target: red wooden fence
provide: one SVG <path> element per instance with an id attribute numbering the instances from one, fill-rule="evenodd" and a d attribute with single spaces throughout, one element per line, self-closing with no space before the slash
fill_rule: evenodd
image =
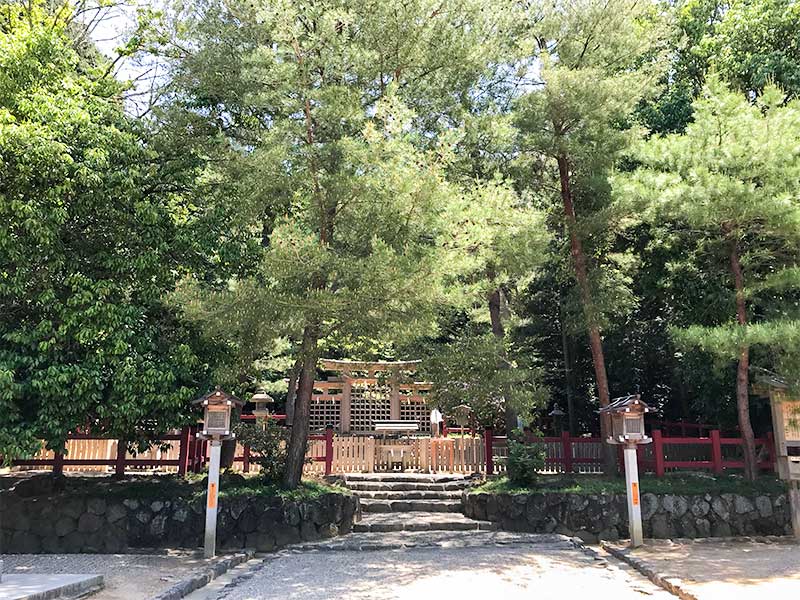
<path id="1" fill-rule="evenodd" d="M 61 452 L 56 452 L 53 458 L 18 459 L 12 461 L 12 466 L 27 466 L 50 467 L 55 474 L 62 474 L 64 466 L 107 466 L 114 467 L 114 475 L 120 477 L 124 475 L 127 467 L 177 467 L 178 474 L 182 476 L 189 472 L 201 473 L 208 460 L 208 441 L 197 438 L 198 426 L 185 427 L 177 434 L 164 435 L 153 441 L 155 444 L 175 442 L 179 443 L 179 455 L 177 459 L 146 459 L 128 458 L 126 443 L 118 439 L 116 457 L 109 459 L 70 459 Z M 325 456 L 314 456 L 311 460 L 325 462 L 325 475 L 332 473 L 333 449 L 333 428 L 329 426 L 323 434 L 309 436 L 309 440 L 325 440 Z M 245 445 L 243 449 L 243 455 L 234 457 L 234 462 L 242 462 L 244 472 L 249 472 L 253 456 L 249 447 Z M 89 434 L 71 434 L 68 439 L 73 440 L 107 440 L 107 437 Z M 242 421 L 254 421 L 253 415 L 242 415 Z M 285 419 L 285 415 L 271 415 L 275 419 Z"/>
<path id="2" fill-rule="evenodd" d="M 692 469 L 708 469 L 718 474 L 727 469 L 744 467 L 743 460 L 730 457 L 726 449 L 734 449 L 742 446 L 742 438 L 722 437 L 719 430 L 711 430 L 709 437 L 667 437 L 658 429 L 651 433 L 653 440 L 651 444 L 637 446 L 637 453 L 640 469 L 645 472 L 652 472 L 658 477 L 663 477 L 667 470 Z M 584 452 L 579 449 L 593 444 L 597 450 L 601 448 L 601 439 L 597 437 L 571 437 L 567 431 L 560 436 L 539 438 L 528 436 L 525 441 L 530 444 L 542 444 L 546 451 L 545 465 L 550 470 L 571 473 L 583 466 L 591 466 L 596 473 L 602 470 L 603 459 L 600 452 Z M 486 429 L 484 436 L 485 444 L 486 474 L 496 474 L 496 462 L 499 448 L 507 446 L 507 438 L 494 436 L 491 429 Z M 771 432 L 765 437 L 756 439 L 756 446 L 761 449 L 758 465 L 763 470 L 773 470 L 775 465 L 775 449 L 773 436 Z M 618 446 L 619 468 L 623 468 L 622 446 Z M 675 447 L 688 447 L 689 452 L 678 452 Z"/>

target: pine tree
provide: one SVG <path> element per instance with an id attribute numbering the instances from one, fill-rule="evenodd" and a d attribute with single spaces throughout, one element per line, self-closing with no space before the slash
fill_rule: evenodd
<path id="1" fill-rule="evenodd" d="M 670 219 L 704 236 L 709 268 L 707 278 L 715 278 L 719 272 L 727 272 L 729 303 L 717 326 L 696 326 L 674 331 L 679 342 L 737 363 L 736 390 L 738 420 L 744 443 L 745 473 L 751 480 L 757 476 L 754 436 L 749 413 L 749 372 L 752 348 L 761 348 L 770 367 L 776 365 L 795 379 L 796 350 L 800 280 L 800 202 L 796 193 L 800 184 L 800 102 L 794 101 L 782 106 L 784 92 L 769 86 L 754 104 L 742 95 L 730 92 L 714 77 L 694 105 L 695 119 L 682 136 L 676 134 L 653 139 L 642 145 L 634 155 L 642 164 L 633 174 L 618 177 L 619 195 L 648 202 L 654 219 Z"/>
<path id="2" fill-rule="evenodd" d="M 597 283 L 603 272 L 591 250 L 586 249 L 592 220 L 601 220 L 610 198 L 607 176 L 616 161 L 639 131 L 631 127 L 635 106 L 649 92 L 658 73 L 654 67 L 663 35 L 659 17 L 652 6 L 628 0 L 599 3 L 592 0 L 570 0 L 547 7 L 532 28 L 532 51 L 541 61 L 541 85 L 520 99 L 516 106 L 516 121 L 521 133 L 521 150 L 525 153 L 544 157 L 548 166 L 555 168 L 565 233 L 569 240 L 570 252 L 590 345 L 600 406 L 607 406 L 610 396 L 602 339 L 603 303 Z M 616 472 L 616 460 L 611 448 L 605 448 L 605 467 L 608 472 Z M 609 434 L 608 419 L 601 419 L 601 434 L 604 440 Z M 597 228 L 600 237 L 608 233 L 607 220 Z"/>

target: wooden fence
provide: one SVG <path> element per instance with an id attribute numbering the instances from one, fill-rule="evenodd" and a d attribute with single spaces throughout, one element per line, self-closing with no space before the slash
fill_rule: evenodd
<path id="1" fill-rule="evenodd" d="M 497 475 L 505 472 L 508 449 L 507 437 L 494 435 L 489 429 L 483 435 L 440 438 L 421 437 L 400 439 L 384 439 L 371 436 L 338 436 L 329 428 L 324 433 L 310 436 L 307 472 L 321 474 L 402 470 L 429 472 L 479 473 Z M 160 438 L 157 446 L 146 453 L 137 455 L 127 452 L 125 444 L 112 440 L 80 434 L 72 436 L 68 442 L 66 455 L 43 451 L 32 459 L 13 461 L 14 466 L 52 469 L 58 472 L 90 471 L 111 472 L 119 475 L 128 472 L 174 472 L 180 474 L 203 471 L 208 459 L 207 442 L 196 438 L 196 428 L 188 428 Z M 661 477 L 667 472 L 681 470 L 708 470 L 719 474 L 728 469 L 743 469 L 741 438 L 723 438 L 718 430 L 711 430 L 709 437 L 667 437 L 655 429 L 652 443 L 638 447 L 640 470 Z M 558 437 L 529 438 L 526 443 L 541 445 L 545 455 L 544 474 L 566 473 L 602 474 L 602 441 L 597 437 L 571 437 L 565 433 Z M 760 468 L 767 470 L 774 469 L 775 457 L 773 438 L 769 435 L 756 441 Z M 251 472 L 255 458 L 248 447 L 238 444 L 234 460 L 234 470 Z M 622 451 L 618 446 L 619 461 L 622 465 Z"/>

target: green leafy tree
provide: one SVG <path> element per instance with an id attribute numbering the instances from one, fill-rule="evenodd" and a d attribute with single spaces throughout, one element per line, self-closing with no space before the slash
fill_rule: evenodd
<path id="1" fill-rule="evenodd" d="M 181 197 L 169 190 L 177 182 L 164 174 L 158 153 L 148 145 L 148 136 L 121 110 L 121 87 L 106 75 L 107 65 L 89 61 L 76 51 L 68 6 L 54 17 L 40 4 L 7 3 L 0 6 L 0 411 L 0 451 L 6 459 L 34 452 L 43 438 L 51 449 L 62 449 L 68 433 L 84 426 L 138 443 L 187 421 L 188 404 L 208 373 L 202 338 L 164 300 L 183 268 L 178 216 Z"/>
<path id="2" fill-rule="evenodd" d="M 609 403 L 609 389 L 602 338 L 604 310 L 619 302 L 600 293 L 604 289 L 619 291 L 623 286 L 607 285 L 609 278 L 622 273 L 614 264 L 627 261 L 625 256 L 612 257 L 606 250 L 612 221 L 609 211 L 610 190 L 607 179 L 609 171 L 638 132 L 631 124 L 637 103 L 646 96 L 658 76 L 657 59 L 663 35 L 659 17 L 653 6 L 624 0 L 601 3 L 590 0 L 573 0 L 546 7 L 531 30 L 532 50 L 541 62 L 541 86 L 517 100 L 515 119 L 521 134 L 521 153 L 534 165 L 541 156 L 554 177 L 562 212 L 564 236 L 568 239 L 574 274 L 591 352 L 600 407 Z M 609 473 L 616 469 L 613 452 L 607 448 L 605 459 Z M 608 419 L 602 419 L 601 428 L 604 439 L 608 430 Z"/>
<path id="3" fill-rule="evenodd" d="M 242 183 L 224 201 L 236 207 L 230 229 L 259 239 L 263 249 L 254 273 L 229 280 L 226 290 L 198 296 L 206 307 L 210 298 L 218 309 L 208 313 L 222 323 L 233 322 L 240 331 L 260 333 L 247 339 L 272 348 L 274 339 L 288 339 L 293 357 L 294 420 L 287 458 L 286 484 L 293 488 L 300 480 L 307 438 L 309 407 L 318 356 L 327 341 L 399 338 L 429 324 L 441 277 L 437 251 L 444 224 L 440 214 L 455 192 L 443 177 L 450 150 L 439 134 L 453 124 L 461 110 L 461 96 L 486 69 L 493 48 L 488 35 L 497 24 L 479 1 L 457 0 L 442 3 L 422 0 L 398 6 L 376 1 L 269 3 L 226 0 L 185 7 L 161 51 L 173 63 L 170 110 L 202 133 L 192 142 L 210 146 L 208 179 Z M 212 197 L 208 207 L 220 205 Z"/>
<path id="4" fill-rule="evenodd" d="M 703 247 L 708 257 L 707 279 L 726 281 L 728 317 L 713 326 L 696 326 L 675 330 L 680 343 L 704 350 L 724 360 L 736 361 L 736 402 L 739 426 L 744 442 L 746 476 L 754 479 L 758 474 L 749 407 L 749 369 L 753 347 L 761 349 L 769 366 L 779 363 L 784 371 L 795 365 L 797 333 L 800 326 L 797 316 L 797 292 L 800 287 L 800 206 L 795 195 L 800 177 L 800 155 L 796 142 L 800 133 L 800 106 L 795 100 L 782 107 L 783 91 L 769 86 L 755 105 L 742 95 L 729 92 L 715 78 L 694 106 L 695 120 L 683 134 L 651 139 L 635 155 L 643 164 L 634 174 L 620 178 L 620 193 L 630 198 L 648 200 L 657 219 L 673 219 L 692 230 L 701 232 L 706 241 Z"/>
<path id="5" fill-rule="evenodd" d="M 789 97 L 797 97 L 800 93 L 800 4 L 793 0 L 738 0 L 731 3 L 710 44 L 715 56 L 713 62 L 720 76 L 731 86 L 744 92 L 759 93 L 770 83 L 778 85 Z"/>
<path id="6" fill-rule="evenodd" d="M 496 343 L 490 345 L 476 330 L 463 335 L 478 335 L 474 340 L 457 339 L 458 350 L 445 349 L 445 357 L 452 358 L 458 355 L 464 370 L 486 363 L 486 351 L 492 346 L 499 352 L 491 363 L 499 371 L 514 367 L 515 359 L 508 356 L 507 325 L 512 316 L 510 297 L 516 296 L 517 284 L 531 278 L 545 258 L 549 238 L 542 212 L 518 196 L 508 184 L 496 179 L 488 182 L 474 182 L 471 191 L 458 196 L 448 208 L 447 215 L 450 220 L 444 245 L 450 270 L 448 279 L 451 289 L 456 291 L 454 301 L 467 311 L 475 325 L 488 322 Z M 532 405 L 542 397 L 531 395 L 528 401 L 520 402 L 521 396 L 512 390 L 513 383 L 504 381 L 509 374 L 498 373 L 484 382 L 493 388 L 494 401 L 488 401 L 487 394 L 482 393 L 473 402 L 501 408 L 505 413 L 505 427 L 508 432 L 517 427 L 517 416 L 520 411 L 529 419 Z M 472 359 L 463 352 L 469 347 L 477 351 Z M 470 404 L 474 398 L 466 393 L 460 402 Z M 463 372 L 465 380 L 474 378 Z M 538 386 L 538 382 L 530 381 L 531 385 Z M 508 399 L 503 407 L 502 398 Z"/>

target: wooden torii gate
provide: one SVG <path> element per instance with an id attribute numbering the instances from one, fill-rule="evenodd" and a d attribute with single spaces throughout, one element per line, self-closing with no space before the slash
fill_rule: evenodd
<path id="1" fill-rule="evenodd" d="M 320 381 L 315 381 L 310 414 L 310 425 L 312 430 L 324 429 L 330 423 L 339 433 L 374 434 L 374 421 L 406 421 L 417 422 L 419 432 L 430 432 L 429 410 L 425 401 L 425 393 L 431 389 L 431 383 L 413 381 L 412 376 L 417 370 L 421 360 L 397 361 L 358 361 L 331 359 L 321 359 L 320 366 L 325 370 L 336 374 Z"/>

